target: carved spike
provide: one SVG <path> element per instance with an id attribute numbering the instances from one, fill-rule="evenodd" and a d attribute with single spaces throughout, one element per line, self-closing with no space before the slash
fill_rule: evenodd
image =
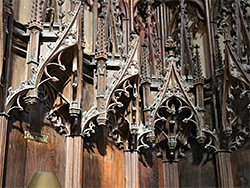
<path id="1" fill-rule="evenodd" d="M 195 55 L 193 59 L 194 67 L 194 79 L 195 83 L 197 81 L 202 81 L 204 79 L 201 65 L 199 50 L 198 51 L 199 47 L 198 45 L 195 45 Z"/>

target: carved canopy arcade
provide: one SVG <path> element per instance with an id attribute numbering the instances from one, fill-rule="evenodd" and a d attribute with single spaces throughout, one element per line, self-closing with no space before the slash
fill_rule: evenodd
<path id="1" fill-rule="evenodd" d="M 93 146 L 93 140 L 99 139 L 105 151 L 100 152 L 103 158 L 108 153 L 105 149 L 115 144 L 125 158 L 126 187 L 137 187 L 145 184 L 136 182 L 143 176 L 139 161 L 145 166 L 150 158 L 159 157 L 160 165 L 159 185 L 179 187 L 179 179 L 184 177 L 182 169 L 178 169 L 186 155 L 194 157 L 207 155 L 207 161 L 214 160 L 217 179 L 215 185 L 223 187 L 239 186 L 231 173 L 237 167 L 231 165 L 230 158 L 249 142 L 250 132 L 250 62 L 249 39 L 250 3 L 245 0 L 73 0 L 32 0 L 27 6 L 20 2 L 6 0 L 0 6 L 2 19 L 0 27 L 2 54 L 0 65 L 1 82 L 0 86 L 1 116 L 6 122 L 1 124 L 7 138 L 0 136 L 0 144 L 4 143 L 3 148 L 8 148 L 8 138 L 12 143 L 12 130 L 14 126 L 23 139 L 40 143 L 46 145 L 66 142 L 66 146 L 62 149 L 66 156 L 65 169 L 77 169 L 78 174 L 83 171 L 84 167 L 71 164 L 82 163 L 83 150 L 87 148 L 90 156 L 99 146 Z M 3 159 L 2 166 L 8 166 L 8 160 L 4 165 L 5 157 L 11 154 L 0 149 L 0 154 Z M 65 175 L 67 187 L 74 186 L 69 176 Z M 32 14 L 26 15 L 18 6 L 22 6 Z M 114 155 L 110 155 L 110 161 L 115 162 Z M 176 180 L 168 180 L 173 173 Z M 225 176 L 232 181 L 222 181 Z M 47 136 L 42 130 L 49 130 Z M 193 148 L 201 148 L 198 152 Z"/>

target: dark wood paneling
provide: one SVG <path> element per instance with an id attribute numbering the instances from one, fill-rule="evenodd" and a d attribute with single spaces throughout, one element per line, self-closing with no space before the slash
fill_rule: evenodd
<path id="1" fill-rule="evenodd" d="M 6 150 L 5 166 L 4 181 L 4 186 L 7 187 L 24 187 L 25 185 L 25 175 L 26 155 L 26 148 L 27 144 L 26 140 L 24 140 L 22 133 L 19 128 L 20 128 L 20 122 L 14 120 L 9 122 L 8 127 L 7 145 Z"/>
<path id="2" fill-rule="evenodd" d="M 234 184 L 235 184 L 235 187 L 250 187 L 250 141 L 248 140 L 246 144 L 240 149 L 237 151 L 232 153 L 231 156 L 232 167 Z"/>
<path id="3" fill-rule="evenodd" d="M 191 145 L 191 150 L 185 152 L 186 157 L 180 160 L 179 163 L 179 175 L 180 187 L 216 187 L 217 185 L 216 173 L 216 169 L 213 157 L 205 152 L 203 150 L 197 143 Z"/>
<path id="4" fill-rule="evenodd" d="M 159 184 L 159 166 L 161 162 L 156 156 L 155 154 L 156 154 L 153 150 L 149 149 L 150 150 L 146 150 L 143 152 L 142 159 L 139 163 L 139 181 L 140 187 L 144 187 L 153 188 L 160 187 Z"/>
<path id="5" fill-rule="evenodd" d="M 44 130 L 44 134 L 46 135 L 50 135 L 52 142 L 48 144 L 44 143 L 40 143 L 35 141 L 28 141 L 27 148 L 27 161 L 25 173 L 26 181 L 26 185 L 30 181 L 35 172 L 40 171 L 45 171 L 54 172 L 59 180 L 59 181 L 64 188 L 65 170 L 65 159 L 66 161 L 65 154 L 65 149 L 66 147 L 64 138 L 56 133 L 55 130 L 46 127 Z"/>
<path id="6" fill-rule="evenodd" d="M 30 113 L 20 113 L 17 119 L 23 119 L 20 121 L 14 120 L 9 122 L 8 133 L 8 137 L 7 141 L 8 143 L 5 168 L 6 170 L 6 176 L 5 180 L 8 187 L 20 187 L 27 186 L 33 175 L 38 171 L 45 171 L 54 172 L 58 178 L 62 186 L 64 186 L 65 172 L 66 148 L 64 136 L 62 136 L 55 131 L 46 120 L 45 116 L 46 112 L 42 105 L 37 105 L 37 106 L 30 108 Z M 33 133 L 47 136 L 49 142 L 45 143 L 37 141 L 24 139 L 24 131 L 28 130 Z"/>
<path id="7" fill-rule="evenodd" d="M 84 142 L 83 170 L 83 187 L 104 187 L 108 188 L 125 187 L 124 172 L 124 155 L 123 151 L 117 149 L 113 142 L 107 138 L 107 132 L 105 127 L 98 127 L 96 134 L 92 136 L 89 140 Z"/>

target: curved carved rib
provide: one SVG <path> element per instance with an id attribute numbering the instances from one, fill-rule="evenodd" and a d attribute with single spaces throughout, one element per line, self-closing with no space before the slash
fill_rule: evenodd
<path id="1" fill-rule="evenodd" d="M 31 86 L 27 86 L 29 87 L 20 88 L 14 91 L 11 90 L 11 88 L 9 88 L 9 96 L 6 98 L 5 109 L 6 114 L 9 114 L 11 110 L 16 109 L 17 109 L 17 107 L 13 107 L 14 104 L 18 97 L 21 96 L 25 95 L 29 90 L 30 90 L 34 88 Z"/>
<path id="2" fill-rule="evenodd" d="M 93 134 L 95 133 L 94 127 L 95 129 L 95 123 L 94 125 L 93 121 L 99 114 L 100 113 L 96 110 L 96 106 L 93 106 L 91 109 L 82 113 L 82 118 L 81 129 L 82 131 L 81 136 L 86 137 L 84 136 L 88 137 L 92 136 L 90 135 Z"/>

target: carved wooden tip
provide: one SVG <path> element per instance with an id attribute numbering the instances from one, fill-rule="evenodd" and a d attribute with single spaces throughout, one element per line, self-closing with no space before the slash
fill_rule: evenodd
<path id="1" fill-rule="evenodd" d="M 168 52 L 168 56 L 174 56 L 174 50 L 176 47 L 176 41 L 175 43 L 171 36 L 169 36 L 166 42 L 166 43 L 165 47 L 167 52 Z"/>

